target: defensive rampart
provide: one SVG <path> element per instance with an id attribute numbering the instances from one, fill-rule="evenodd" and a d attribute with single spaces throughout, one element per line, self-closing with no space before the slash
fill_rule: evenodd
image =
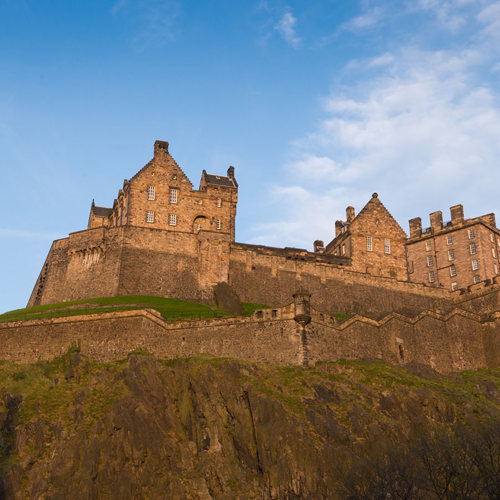
<path id="1" fill-rule="evenodd" d="M 313 294 L 313 307 L 326 312 L 376 314 L 394 311 L 415 313 L 425 309 L 451 309 L 451 299 L 448 291 L 388 278 L 378 277 L 348 270 L 349 259 L 330 255 L 324 255 L 291 248 L 283 249 L 234 243 L 213 231 L 202 231 L 196 233 L 171 232 L 149 228 L 121 226 L 114 228 L 98 228 L 72 233 L 69 237 L 54 242 L 32 294 L 28 305 L 46 304 L 100 296 L 139 295 L 153 295 L 197 301 L 212 302 L 212 288 L 219 282 L 228 282 L 244 302 L 262 303 L 277 307 L 286 305 L 295 291 L 304 287 Z"/>
<path id="2" fill-rule="evenodd" d="M 101 313 L 63 318 L 34 320 L 0 324 L 0 359 L 20 363 L 30 363 L 42 359 L 51 359 L 63 353 L 74 343 L 78 343 L 83 353 L 96 360 L 103 361 L 121 359 L 134 349 L 144 349 L 158 357 L 167 358 L 208 354 L 276 364 L 304 365 L 341 359 L 379 358 L 398 365 L 414 362 L 427 364 L 442 372 L 500 366 L 500 313 L 481 315 L 459 309 L 443 314 L 429 310 L 412 317 L 393 312 L 378 320 L 356 314 L 344 320 L 313 310 L 307 316 L 297 315 L 296 304 L 282 308 L 259 310 L 250 317 L 168 323 L 157 312 L 149 310 Z"/>

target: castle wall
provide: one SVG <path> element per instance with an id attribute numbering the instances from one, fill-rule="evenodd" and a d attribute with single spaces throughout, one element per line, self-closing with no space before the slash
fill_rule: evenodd
<path id="1" fill-rule="evenodd" d="M 349 359 L 378 358 L 396 364 L 415 362 L 429 365 L 438 371 L 454 371 L 485 367 L 500 366 L 498 356 L 498 346 L 493 348 L 493 341 L 500 331 L 500 323 L 485 325 L 472 318 L 457 313 L 448 318 L 430 314 L 424 316 L 414 323 L 405 318 L 396 317 L 384 322 L 355 321 L 347 327 L 334 327 L 322 322 L 314 322 L 307 342 L 309 362 Z"/>
<path id="2" fill-rule="evenodd" d="M 118 280 L 121 258 L 123 231 L 117 228 L 110 230 L 103 228 L 97 228 L 69 234 L 68 238 L 54 241 L 39 278 L 31 295 L 28 306 L 61 302 L 90 297 L 109 296 L 117 295 L 118 287 Z"/>
<path id="3" fill-rule="evenodd" d="M 446 309 L 450 307 L 449 296 L 447 292 L 389 278 L 376 278 L 366 274 L 353 272 L 344 267 L 318 262 L 290 258 L 283 250 L 240 244 L 231 244 L 231 250 L 229 272 L 229 283 L 236 291 L 243 302 L 250 302 L 281 306 L 289 302 L 291 295 L 301 288 L 312 294 L 312 304 L 314 308 L 327 312 L 341 313 L 358 312 L 377 315 L 394 310 L 414 312 L 437 307 Z"/>
<path id="4" fill-rule="evenodd" d="M 65 353 L 72 344 L 79 343 L 83 354 L 97 361 L 108 361 L 126 358 L 127 354 L 136 349 L 146 350 L 160 358 L 171 358 L 206 354 L 280 364 L 298 364 L 298 354 L 300 347 L 300 334 L 294 319 L 279 319 L 272 321 L 258 321 L 247 318 L 176 323 L 166 323 L 147 311 L 129 311 L 49 320 L 20 322 L 15 325 L 0 324 L 0 359 L 18 363 L 32 363 L 38 360 L 48 360 Z"/>
<path id="5" fill-rule="evenodd" d="M 500 312 L 489 322 L 482 322 L 473 314 L 456 311 L 445 317 L 429 311 L 414 319 L 393 314 L 379 321 L 357 316 L 342 323 L 326 315 L 314 311 L 312 321 L 303 331 L 288 308 L 258 311 L 251 318 L 235 318 L 173 323 L 167 323 L 154 311 L 121 311 L 74 317 L 26 321 L 13 323 L 0 323 L 0 359 L 18 363 L 29 363 L 51 359 L 64 353 L 74 343 L 80 343 L 82 353 L 97 361 L 108 361 L 122 359 L 135 349 L 142 349 L 164 359 L 205 354 L 284 365 L 296 365 L 343 359 L 381 359 L 396 364 L 416 362 L 426 364 L 441 372 L 481 368 L 496 368 L 500 366 Z"/>

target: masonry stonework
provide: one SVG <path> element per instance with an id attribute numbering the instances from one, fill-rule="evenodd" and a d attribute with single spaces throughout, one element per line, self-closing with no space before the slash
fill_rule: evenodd
<path id="1" fill-rule="evenodd" d="M 422 362 L 442 371 L 499 366 L 500 284 L 498 279 L 500 238 L 493 214 L 465 220 L 461 204 L 451 208 L 451 221 L 445 224 L 440 211 L 430 215 L 431 227 L 422 231 L 421 218 L 411 219 L 409 239 L 375 193 L 357 216 L 354 207 L 346 207 L 346 220 L 335 222 L 335 238 L 325 246 L 321 240 L 314 241 L 314 252 L 296 248 L 278 248 L 234 242 L 238 187 L 233 166 L 223 175 L 208 174 L 204 169 L 197 191 L 170 154 L 166 142 L 156 140 L 153 159 L 129 180 L 125 180 L 111 208 L 91 205 L 87 229 L 54 241 L 29 300 L 29 306 L 102 296 L 151 295 L 214 303 L 214 288 L 221 283 L 228 284 L 243 302 L 266 304 L 273 308 L 248 318 L 168 324 L 152 311 L 133 312 L 14 324 L 0 324 L 0 358 L 23 362 L 55 357 L 78 339 L 84 352 L 99 360 L 118 359 L 137 347 L 147 349 L 159 356 L 185 356 L 202 353 L 283 364 L 304 364 L 343 358 L 377 357 L 395 363 Z M 311 323 L 297 324 L 290 299 L 298 290 L 311 299 Z M 346 321 L 338 321 L 332 314 L 349 315 Z"/>

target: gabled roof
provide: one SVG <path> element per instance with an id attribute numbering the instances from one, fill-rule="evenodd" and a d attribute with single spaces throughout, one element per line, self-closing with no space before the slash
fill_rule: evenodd
<path id="1" fill-rule="evenodd" d="M 389 218 L 398 227 L 402 234 L 406 237 L 406 233 L 399 224 L 390 213 L 384 205 L 378 198 L 378 193 L 373 193 L 371 198 L 368 202 L 358 214 L 351 223 L 348 232 L 354 224 L 361 219 L 362 219 L 365 214 L 369 212 L 371 208 L 377 206 L 382 208 Z"/>
<path id="2" fill-rule="evenodd" d="M 227 176 L 222 176 L 209 174 L 205 173 L 205 180 L 207 184 L 211 184 L 216 185 L 228 187 L 236 187 L 234 180 L 234 178 L 231 178 Z"/>
<path id="3" fill-rule="evenodd" d="M 325 251 L 327 252 L 337 245 L 340 242 L 351 234 L 352 229 L 356 229 L 356 223 L 363 219 L 365 215 L 369 213 L 371 209 L 378 207 L 382 208 L 390 220 L 398 227 L 400 231 L 402 236 L 406 238 L 406 234 L 399 224 L 394 218 L 383 204 L 378 198 L 378 193 L 373 193 L 372 198 L 368 202 L 363 208 L 349 224 L 346 224 L 346 230 L 337 236 L 325 246 Z"/>
<path id="4" fill-rule="evenodd" d="M 107 217 L 112 213 L 112 209 L 111 208 L 101 207 L 93 205 L 92 204 L 91 210 L 95 216 L 100 217 Z"/>

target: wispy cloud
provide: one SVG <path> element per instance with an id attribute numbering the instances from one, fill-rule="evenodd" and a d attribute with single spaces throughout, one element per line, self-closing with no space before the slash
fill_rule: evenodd
<path id="1" fill-rule="evenodd" d="M 368 8 L 360 15 L 351 19 L 342 26 L 345 29 L 352 31 L 357 31 L 372 27 L 374 26 L 381 20 L 383 13 L 382 9 L 379 7 L 374 8 Z"/>
<path id="2" fill-rule="evenodd" d="M 324 102 L 324 115 L 315 129 L 291 145 L 288 161 L 283 165 L 290 185 L 274 186 L 269 195 L 286 215 L 268 225 L 255 227 L 255 239 L 272 243 L 290 241 L 299 246 L 310 245 L 315 238 L 328 239 L 333 237 L 333 220 L 343 216 L 343 206 L 353 203 L 359 210 L 376 190 L 402 224 L 409 218 L 462 202 L 473 217 L 481 212 L 499 210 L 497 187 L 500 183 L 498 160 L 500 156 L 500 90 L 495 82 L 484 76 L 499 67 L 497 39 L 500 34 L 500 2 L 470 2 L 468 11 L 459 13 L 468 23 L 479 22 L 469 27 L 471 32 L 467 42 L 433 51 L 421 48 L 416 42 L 397 51 L 386 51 L 365 60 L 349 62 Z M 421 0 L 420 8 L 440 10 L 444 31 L 460 26 L 458 21 L 450 21 L 455 14 L 450 2 Z M 466 9 L 466 1 L 457 0 L 457 9 Z"/>
<path id="3" fill-rule="evenodd" d="M 132 43 L 135 49 L 140 51 L 152 44 L 164 43 L 175 38 L 174 22 L 180 13 L 180 3 L 176 0 L 117 0 L 112 6 L 110 12 L 114 17 L 123 16 L 132 18 L 136 24 L 136 29 L 132 39 Z"/>
<path id="4" fill-rule="evenodd" d="M 291 46 L 295 48 L 299 47 L 301 43 L 301 38 L 297 36 L 296 29 L 297 20 L 294 16 L 290 10 L 287 10 L 276 25 L 275 28 L 280 34 L 285 41 Z"/>

